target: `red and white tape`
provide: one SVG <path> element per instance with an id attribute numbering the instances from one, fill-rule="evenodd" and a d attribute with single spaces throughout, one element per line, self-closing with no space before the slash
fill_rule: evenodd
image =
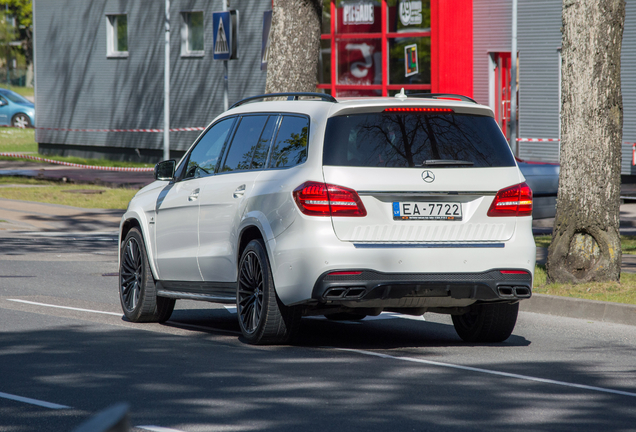
<path id="1" fill-rule="evenodd" d="M 73 132 L 136 132 L 159 133 L 163 133 L 164 129 L 77 129 L 55 128 L 37 127 L 33 129 L 46 130 L 56 131 Z M 205 130 L 205 127 L 185 127 L 183 128 L 170 128 L 169 131 L 172 132 L 199 131 Z M 1 125 L 4 127 L 16 127 L 9 125 Z"/>
<path id="2" fill-rule="evenodd" d="M 9 157 L 39 161 L 66 166 L 95 170 L 106 171 L 131 172 L 152 172 L 155 168 L 139 168 L 119 167 L 115 167 L 95 166 L 78 164 L 37 157 L 18 153 L 0 153 L 0 156 Z"/>
<path id="3" fill-rule="evenodd" d="M 559 142 L 560 140 L 561 139 L 545 138 L 517 138 L 516 141 L 521 142 Z"/>

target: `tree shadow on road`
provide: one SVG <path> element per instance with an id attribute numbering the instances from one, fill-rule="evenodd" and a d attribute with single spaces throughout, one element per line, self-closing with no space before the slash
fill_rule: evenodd
<path id="1" fill-rule="evenodd" d="M 234 337 L 203 333 L 180 336 L 127 328 L 109 328 L 88 324 L 80 326 L 61 326 L 44 330 L 0 333 L 0 368 L 3 372 L 0 391 L 69 406 L 82 411 L 50 410 L 0 398 L 0 430 L 19 431 L 70 430 L 82 421 L 81 415 L 96 412 L 121 400 L 131 403 L 132 425 L 153 425 L 184 430 L 336 431 L 436 430 L 453 431 L 480 430 L 496 431 L 525 430 L 631 430 L 636 419 L 633 398 L 431 365 L 365 356 L 359 353 L 302 346 L 280 347 L 255 347 L 239 343 Z M 572 362 L 521 362 L 517 364 L 491 362 L 472 366 L 555 379 L 608 388 L 608 377 L 590 372 L 587 364 Z M 433 340 L 451 339 L 446 328 L 434 325 Z M 420 357 L 445 361 L 434 353 L 421 352 Z M 634 392 L 633 383 L 625 381 L 623 390 Z M 376 348 L 389 345 L 381 341 Z M 467 355 L 475 348 L 466 347 Z"/>

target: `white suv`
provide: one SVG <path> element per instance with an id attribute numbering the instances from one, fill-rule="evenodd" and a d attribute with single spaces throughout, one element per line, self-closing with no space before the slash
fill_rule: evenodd
<path id="1" fill-rule="evenodd" d="M 120 226 L 120 298 L 125 316 L 133 322 L 168 321 L 177 298 L 236 304 L 239 324 L 246 341 L 257 344 L 289 342 L 296 333 L 302 316 L 323 315 L 332 319 L 359 319 L 386 311 L 415 315 L 431 312 L 450 314 L 459 337 L 468 342 L 498 342 L 507 339 L 515 327 L 519 300 L 531 296 L 536 251 L 531 229 L 532 195 L 489 108 L 457 95 L 426 95 L 342 100 L 316 93 L 262 95 L 239 102 L 212 122 L 178 164 L 172 160 L 156 164 L 155 182 L 139 191 L 129 204 Z"/>

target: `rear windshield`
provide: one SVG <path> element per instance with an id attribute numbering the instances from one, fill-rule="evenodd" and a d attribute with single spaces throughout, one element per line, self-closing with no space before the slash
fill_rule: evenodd
<path id="1" fill-rule="evenodd" d="M 484 116 L 453 114 L 403 113 L 369 113 L 333 117 L 328 120 L 325 137 L 323 165 L 370 167 L 417 167 L 428 166 L 456 168 L 461 167 L 503 167 L 515 165 L 514 159 L 507 142 L 493 118 Z"/>

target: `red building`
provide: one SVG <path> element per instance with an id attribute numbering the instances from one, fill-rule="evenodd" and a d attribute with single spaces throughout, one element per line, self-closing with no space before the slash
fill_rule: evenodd
<path id="1" fill-rule="evenodd" d="M 337 96 L 393 95 L 403 88 L 409 92 L 450 92 L 473 96 L 473 31 L 472 0 L 429 0 L 407 1 L 389 0 L 349 2 L 337 0 L 326 0 L 323 11 L 322 58 L 322 70 L 319 87 Z"/>

